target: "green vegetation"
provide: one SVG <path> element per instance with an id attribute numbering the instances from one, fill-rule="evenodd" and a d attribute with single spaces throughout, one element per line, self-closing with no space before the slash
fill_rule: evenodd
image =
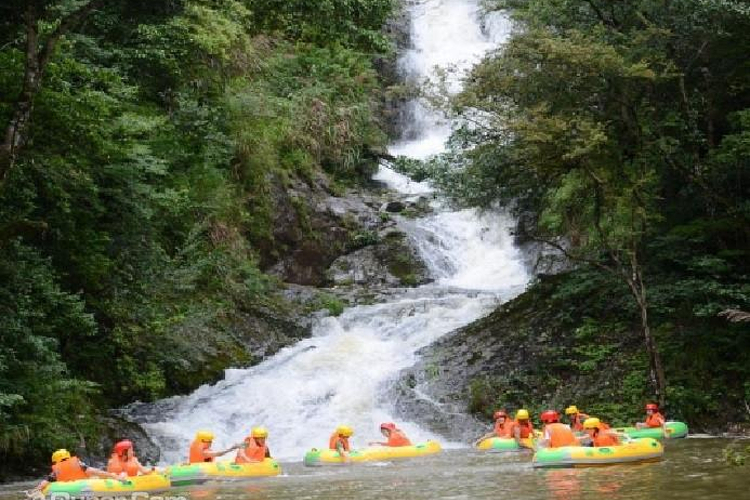
<path id="1" fill-rule="evenodd" d="M 377 119 L 381 84 L 372 63 L 390 50 L 380 29 L 392 9 L 391 0 L 330 0 L 318 2 L 262 0 L 179 0 L 170 2 L 77 0 L 13 0 L 0 5 L 0 116 L 4 131 L 0 161 L 0 473 L 47 462 L 51 448 L 96 439 L 98 410 L 138 399 L 149 400 L 189 389 L 217 377 L 227 365 L 253 363 L 246 347 L 274 325 L 285 335 L 293 328 L 276 320 L 288 316 L 290 306 L 276 294 L 277 283 L 262 273 L 258 262 L 287 249 L 274 238 L 272 197 L 277 184 L 327 175 L 341 183 L 352 183 L 375 168 L 374 154 L 386 140 Z M 311 231 L 302 200 L 294 205 L 302 230 Z M 343 306 L 332 299 L 325 305 L 335 314 Z"/>
<path id="2" fill-rule="evenodd" d="M 733 323 L 718 314 L 725 310 L 750 310 L 750 68 L 748 64 L 750 10 L 745 2 L 721 0 L 606 2 L 598 0 L 509 0 L 488 2 L 493 7 L 509 9 L 520 26 L 504 48 L 490 55 L 474 69 L 462 94 L 452 99 L 451 109 L 473 120 L 453 136 L 454 151 L 426 165 L 402 160 L 400 167 L 421 177 L 429 176 L 459 203 L 483 206 L 504 203 L 529 220 L 521 237 L 540 242 L 568 256 L 576 267 L 549 292 L 566 300 L 542 297 L 541 308 L 554 301 L 577 338 L 574 372 L 601 372 L 607 362 L 622 358 L 613 341 L 625 338 L 639 346 L 637 365 L 650 384 L 632 383 L 624 400 L 638 402 L 651 398 L 666 402 L 672 414 L 716 423 L 748 418 L 740 409 L 750 398 L 750 348 L 747 323 Z M 637 377 L 625 375 L 620 380 L 636 381 Z"/>

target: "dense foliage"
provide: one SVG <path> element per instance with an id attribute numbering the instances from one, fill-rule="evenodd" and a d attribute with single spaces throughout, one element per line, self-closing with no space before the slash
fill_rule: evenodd
<path id="1" fill-rule="evenodd" d="M 0 465 L 0 471 L 48 461 L 48 450 L 61 445 L 73 446 L 96 435 L 96 409 L 139 399 L 147 400 L 183 391 L 205 381 L 208 366 L 252 361 L 236 340 L 238 315 L 261 316 L 288 306 L 273 294 L 276 284 L 258 269 L 258 248 L 274 248 L 268 203 L 270 177 L 307 179 L 323 173 L 348 183 L 373 168 L 372 151 L 385 141 L 377 117 L 379 83 L 372 60 L 389 48 L 379 31 L 392 10 L 391 0 L 333 0 L 322 2 L 253 0 L 203 0 L 86 2 L 81 0 L 35 1 L 4 2 L 0 10 L 0 123 L 12 123 L 28 89 L 35 92 L 30 123 L 21 132 L 7 175 L 0 182 Z M 25 83 L 32 51 L 44 65 L 39 87 Z M 56 41 L 47 61 L 42 58 L 46 42 Z M 26 44 L 29 36 L 39 37 L 36 44 Z"/>
<path id="2" fill-rule="evenodd" d="M 473 69 L 464 92 L 451 100 L 452 110 L 469 119 L 468 125 L 453 135 L 454 152 L 427 165 L 404 162 L 403 168 L 433 178 L 461 203 L 484 206 L 503 203 L 524 217 L 523 237 L 541 242 L 567 255 L 577 266 L 559 292 L 569 296 L 571 314 L 585 333 L 581 348 L 597 351 L 613 329 L 641 336 L 653 384 L 632 389 L 639 399 L 664 397 L 673 411 L 692 418 L 701 415 L 722 421 L 747 419 L 746 406 L 750 398 L 750 365 L 748 357 L 748 323 L 732 324 L 718 314 L 724 310 L 750 309 L 750 67 L 747 56 L 750 51 L 750 10 L 745 1 L 717 0 L 608 2 L 597 0 L 508 0 L 488 2 L 492 7 L 509 9 L 518 24 L 509 42 Z M 611 290 L 618 290 L 624 299 L 613 300 Z M 659 395 L 654 392 L 666 385 L 666 393 Z"/>

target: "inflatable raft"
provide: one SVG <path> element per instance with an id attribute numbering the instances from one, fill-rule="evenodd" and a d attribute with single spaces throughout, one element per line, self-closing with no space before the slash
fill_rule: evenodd
<path id="1" fill-rule="evenodd" d="M 654 428 L 648 428 L 638 429 L 634 427 L 623 427 L 613 429 L 618 432 L 623 433 L 632 438 L 645 438 L 662 439 L 665 438 L 662 427 Z M 671 439 L 688 437 L 688 427 L 684 422 L 670 421 L 665 424 L 667 433 L 667 437 Z"/>
<path id="2" fill-rule="evenodd" d="M 522 441 L 526 447 L 521 447 L 516 443 L 515 439 L 509 438 L 491 437 L 481 441 L 477 446 L 477 449 L 484 451 L 497 453 L 500 452 L 515 452 L 533 449 L 535 441 L 534 439 L 528 438 L 522 439 Z"/>
<path id="3" fill-rule="evenodd" d="M 129 494 L 164 491 L 170 488 L 171 484 L 169 477 L 162 474 L 149 474 L 140 476 L 130 477 L 122 481 L 111 479 L 92 478 L 73 481 L 59 481 L 50 483 L 43 491 L 44 495 L 66 494 L 77 497 L 96 496 L 116 496 L 124 493 Z"/>
<path id="4" fill-rule="evenodd" d="M 599 466 L 629 463 L 638 463 L 658 461 L 662 459 L 664 450 L 660 442 L 651 438 L 641 438 L 617 446 L 601 447 L 585 447 L 575 446 L 550 449 L 542 449 L 536 452 L 532 461 L 533 467 L 576 467 Z"/>
<path id="5" fill-rule="evenodd" d="M 180 486 L 200 484 L 210 481 L 236 481 L 250 478 L 275 476 L 281 474 L 281 469 L 277 461 L 271 458 L 266 458 L 263 462 L 240 464 L 236 464 L 229 461 L 170 466 L 166 472 L 170 478 L 173 486 Z"/>
<path id="6" fill-rule="evenodd" d="M 419 457 L 438 453 L 442 450 L 440 444 L 435 441 L 428 441 L 417 445 L 397 447 L 388 447 L 384 446 L 363 448 L 352 450 L 347 454 L 347 461 L 345 461 L 337 451 L 328 449 L 321 450 L 313 449 L 306 453 L 304 457 L 304 464 L 307 466 L 340 465 L 346 463 L 355 463 L 373 461 L 382 461 L 396 459 Z"/>

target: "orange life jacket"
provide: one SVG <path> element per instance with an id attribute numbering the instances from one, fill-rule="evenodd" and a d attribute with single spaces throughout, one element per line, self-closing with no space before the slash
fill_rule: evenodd
<path id="1" fill-rule="evenodd" d="M 577 431 L 584 431 L 583 422 L 590 417 L 583 413 L 578 412 L 573 418 L 571 425 L 572 430 Z"/>
<path id="2" fill-rule="evenodd" d="M 208 450 L 209 446 L 208 444 L 198 440 L 194 440 L 190 447 L 189 454 L 189 463 L 213 462 L 213 457 L 206 457 L 203 451 Z"/>
<path id="3" fill-rule="evenodd" d="M 609 432 L 600 429 L 598 432 L 595 432 L 591 435 L 593 443 L 593 446 L 597 447 L 610 446 L 615 446 L 620 444 L 619 438 L 615 435 Z"/>
<path id="4" fill-rule="evenodd" d="M 344 451 L 350 451 L 350 447 L 348 438 L 339 435 L 338 433 L 334 432 L 331 436 L 329 440 L 329 448 L 332 450 L 337 450 L 338 443 L 341 443 Z"/>
<path id="5" fill-rule="evenodd" d="M 647 416 L 645 423 L 647 427 L 652 428 L 662 427 L 666 419 L 658 412 L 654 412 L 653 414 Z"/>
<path id="6" fill-rule="evenodd" d="M 119 456 L 117 454 L 113 453 L 108 462 L 107 468 L 107 472 L 118 474 L 125 472 L 130 477 L 137 476 L 140 471 L 140 465 L 136 457 L 132 457 L 128 460 L 124 460 Z"/>
<path id="7" fill-rule="evenodd" d="M 497 437 L 503 438 L 507 438 L 512 437 L 512 431 L 514 422 L 506 418 L 503 424 L 496 420 L 494 427 L 494 431 Z"/>
<path id="8" fill-rule="evenodd" d="M 412 444 L 406 435 L 402 431 L 398 429 L 391 430 L 386 446 L 393 447 L 409 446 Z"/>
<path id="9" fill-rule="evenodd" d="M 520 438 L 527 438 L 533 435 L 533 426 L 530 420 L 525 421 L 523 423 L 517 420 L 514 420 L 511 428 L 512 431 L 511 435 L 514 436 L 516 427 L 520 428 Z"/>
<path id="10" fill-rule="evenodd" d="M 575 437 L 570 427 L 561 423 L 553 423 L 545 425 L 545 432 L 549 441 L 548 446 L 551 448 L 556 448 L 566 446 L 576 446 L 580 444 Z"/>
<path id="11" fill-rule="evenodd" d="M 267 445 L 259 446 L 253 437 L 245 440 L 244 457 L 240 452 L 244 450 L 238 450 L 235 460 L 235 463 L 239 464 L 244 463 L 261 462 L 266 458 Z"/>
<path id="12" fill-rule="evenodd" d="M 72 457 L 53 465 L 52 469 L 55 475 L 55 479 L 58 481 L 73 481 L 81 479 L 86 479 L 89 477 L 87 473 L 83 468 L 77 457 Z"/>

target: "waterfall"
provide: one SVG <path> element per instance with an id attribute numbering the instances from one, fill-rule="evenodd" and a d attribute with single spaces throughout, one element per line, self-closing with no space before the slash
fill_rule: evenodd
<path id="1" fill-rule="evenodd" d="M 338 423 L 355 427 L 354 445 L 360 446 L 379 437 L 378 423 L 395 419 L 387 383 L 418 360 L 417 351 L 449 332 L 489 313 L 499 302 L 511 298 L 524 289 L 528 279 L 519 252 L 513 247 L 509 229 L 513 222 L 501 214 L 481 214 L 473 210 L 450 211 L 437 200 L 432 214 L 416 219 L 398 218 L 398 224 L 415 244 L 436 281 L 418 288 L 393 290 L 385 303 L 348 308 L 341 316 L 324 318 L 314 327 L 313 337 L 286 348 L 253 368 L 227 370 L 225 379 L 217 384 L 203 386 L 190 395 L 166 399 L 149 406 L 143 418 L 146 429 L 162 448 L 165 463 L 184 460 L 189 442 L 198 429 L 210 429 L 217 435 L 216 449 L 241 441 L 253 425 L 264 425 L 270 430 L 269 447 L 276 458 L 299 460 L 308 448 L 323 446 Z M 418 82 L 435 75 L 435 67 L 452 68 L 448 81 L 450 90 L 459 91 L 463 72 L 504 39 L 509 23 L 501 17 L 482 18 L 477 0 L 426 0 L 410 3 L 412 46 L 399 60 L 405 78 Z M 402 139 L 391 146 L 391 153 L 423 159 L 442 151 L 453 124 L 419 100 L 409 103 L 409 122 Z M 374 177 L 406 196 L 431 194 L 430 184 L 413 182 L 383 165 Z M 429 438 L 441 439 L 413 422 L 398 422 L 415 442 Z"/>

